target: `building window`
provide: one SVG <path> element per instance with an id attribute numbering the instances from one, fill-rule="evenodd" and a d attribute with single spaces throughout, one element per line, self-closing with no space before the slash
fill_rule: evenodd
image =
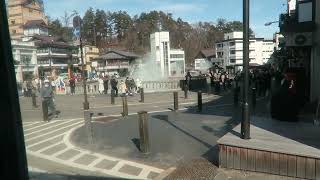
<path id="1" fill-rule="evenodd" d="M 235 54 L 237 52 L 235 50 L 231 50 L 230 53 L 231 54 Z"/>
<path id="2" fill-rule="evenodd" d="M 170 58 L 184 58 L 184 55 L 182 54 L 172 54 L 171 53 Z"/>
<path id="3" fill-rule="evenodd" d="M 14 25 L 15 24 L 15 20 L 12 20 L 11 23 L 12 24 Z"/>
<path id="4" fill-rule="evenodd" d="M 230 59 L 230 63 L 236 63 L 236 59 Z"/>
<path id="5" fill-rule="evenodd" d="M 12 33 L 15 34 L 16 34 L 16 30 L 13 30 Z"/>
<path id="6" fill-rule="evenodd" d="M 89 51 L 92 51 L 92 47 L 91 48 L 90 46 Z"/>
<path id="7" fill-rule="evenodd" d="M 218 48 L 223 48 L 223 43 L 220 43 L 218 44 L 217 45 Z"/>
<path id="8" fill-rule="evenodd" d="M 234 46 L 235 44 L 235 42 L 231 42 L 230 41 L 229 46 Z"/>

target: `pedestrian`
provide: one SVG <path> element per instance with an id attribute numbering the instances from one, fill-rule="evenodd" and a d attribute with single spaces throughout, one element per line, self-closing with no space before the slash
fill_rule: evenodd
<path id="1" fill-rule="evenodd" d="M 105 76 L 103 79 L 104 90 L 104 94 L 108 94 L 108 90 L 109 78 L 108 76 Z"/>
<path id="2" fill-rule="evenodd" d="M 54 78 L 52 76 L 51 81 L 51 86 L 54 94 L 55 92 L 56 94 L 56 84 L 58 83 L 56 83 Z"/>
<path id="3" fill-rule="evenodd" d="M 71 95 L 75 95 L 75 85 L 76 87 L 75 82 L 75 78 L 76 77 L 72 76 L 69 81 L 70 91 L 71 91 Z"/>
<path id="4" fill-rule="evenodd" d="M 98 81 L 98 90 L 100 94 L 103 94 L 104 92 L 104 84 L 103 77 L 101 76 L 99 76 Z"/>
<path id="5" fill-rule="evenodd" d="M 141 91 L 142 82 L 141 81 L 138 77 L 136 81 L 137 93 L 140 93 Z"/>
<path id="6" fill-rule="evenodd" d="M 110 81 L 112 90 L 113 91 L 115 92 L 115 96 L 118 96 L 118 89 L 117 85 L 118 87 L 118 82 L 115 78 L 115 76 L 112 76 L 111 83 Z"/>
<path id="7" fill-rule="evenodd" d="M 44 82 L 44 86 L 41 88 L 40 92 L 42 100 L 42 102 L 46 103 L 48 108 L 48 117 L 50 121 L 53 117 L 58 117 L 58 110 L 57 112 L 55 107 L 54 100 L 54 93 L 51 85 L 49 80 L 45 80 Z"/>
<path id="8" fill-rule="evenodd" d="M 190 86 L 192 77 L 190 71 L 188 71 L 185 77 L 185 82 L 188 88 L 189 91 L 191 88 Z"/>
<path id="9" fill-rule="evenodd" d="M 121 96 L 126 96 L 127 94 L 127 88 L 126 84 L 122 79 L 119 85 L 119 90 L 121 94 Z"/>
<path id="10" fill-rule="evenodd" d="M 22 87 L 23 91 L 24 98 L 25 97 L 27 97 L 27 81 L 23 81 Z"/>

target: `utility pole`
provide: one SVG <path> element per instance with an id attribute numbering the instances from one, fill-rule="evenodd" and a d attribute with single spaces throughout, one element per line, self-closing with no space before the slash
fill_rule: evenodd
<path id="1" fill-rule="evenodd" d="M 89 104 L 87 96 L 87 88 L 86 86 L 87 82 L 85 72 L 85 65 L 83 57 L 83 47 L 81 31 L 82 21 L 79 15 L 78 15 L 74 17 L 73 21 L 73 25 L 76 30 L 78 28 L 79 33 L 80 49 L 81 56 L 82 72 L 83 86 L 84 96 L 84 100 L 83 104 L 84 110 L 88 110 L 89 108 Z"/>
<path id="2" fill-rule="evenodd" d="M 249 101 L 249 94 L 248 96 L 249 90 L 249 48 L 250 42 L 249 44 L 250 39 L 249 34 L 249 11 L 250 13 L 249 6 L 249 0 L 243 0 L 243 73 L 244 77 L 243 88 L 244 86 L 243 95 L 242 113 L 241 132 L 241 138 L 244 139 L 250 139 L 250 120 Z"/>

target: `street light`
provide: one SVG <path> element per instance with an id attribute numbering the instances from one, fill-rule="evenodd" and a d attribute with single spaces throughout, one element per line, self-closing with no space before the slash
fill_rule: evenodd
<path id="1" fill-rule="evenodd" d="M 249 39 L 249 18 L 250 14 L 249 4 L 249 0 L 243 0 L 243 65 L 244 83 L 243 88 L 244 86 L 243 97 L 242 112 L 241 133 L 241 138 L 244 139 L 250 139 L 250 121 L 249 100 L 249 94 L 248 96 L 249 90 Z"/>
<path id="2" fill-rule="evenodd" d="M 263 25 L 268 26 L 269 26 L 275 23 L 279 23 L 279 21 L 271 21 L 273 22 L 268 22 Z"/>

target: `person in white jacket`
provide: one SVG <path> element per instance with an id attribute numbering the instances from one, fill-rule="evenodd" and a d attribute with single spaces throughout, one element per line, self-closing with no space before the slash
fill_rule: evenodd
<path id="1" fill-rule="evenodd" d="M 99 85 L 98 83 L 98 89 L 100 94 L 104 94 L 104 82 L 102 77 L 100 76 L 98 80 Z"/>
<path id="2" fill-rule="evenodd" d="M 125 83 L 122 79 L 119 85 L 119 89 L 121 96 L 126 96 L 127 94 L 127 88 Z"/>

